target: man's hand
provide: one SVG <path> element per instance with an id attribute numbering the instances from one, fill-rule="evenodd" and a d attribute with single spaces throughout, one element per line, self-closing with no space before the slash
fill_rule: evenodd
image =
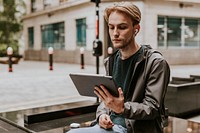
<path id="1" fill-rule="evenodd" d="M 121 88 L 118 88 L 119 96 L 120 97 L 115 97 L 110 94 L 106 88 L 102 85 L 101 84 L 99 89 L 99 87 L 95 87 L 95 91 L 94 92 L 104 103 L 107 107 L 116 113 L 119 114 L 124 112 L 124 97 L 123 92 Z"/>
<path id="2" fill-rule="evenodd" d="M 109 115 L 105 114 L 101 114 L 103 115 L 100 115 L 99 120 L 99 126 L 105 129 L 109 129 L 113 127 L 114 125 L 111 120 Z"/>

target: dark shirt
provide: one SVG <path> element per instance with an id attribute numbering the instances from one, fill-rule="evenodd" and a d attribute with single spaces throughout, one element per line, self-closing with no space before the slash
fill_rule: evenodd
<path id="1" fill-rule="evenodd" d="M 127 91 L 130 82 L 131 76 L 133 72 L 135 64 L 138 58 L 142 52 L 143 48 L 141 47 L 137 52 L 130 57 L 124 60 L 121 59 L 121 57 L 120 52 L 117 53 L 115 59 L 114 59 L 115 61 L 113 66 L 113 70 L 112 74 L 113 78 L 115 81 L 117 85 L 117 87 L 121 87 L 122 88 L 125 99 L 126 102 Z M 114 124 L 123 125 L 121 126 L 126 127 L 125 120 L 125 118 L 121 115 L 115 114 L 113 111 L 110 116 Z"/>

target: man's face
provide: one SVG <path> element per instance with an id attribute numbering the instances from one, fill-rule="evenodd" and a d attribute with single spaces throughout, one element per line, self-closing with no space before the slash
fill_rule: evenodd
<path id="1" fill-rule="evenodd" d="M 112 42 L 114 47 L 117 48 L 121 49 L 125 48 L 131 44 L 134 44 L 135 31 L 133 25 L 133 23 L 130 17 L 129 17 L 125 14 L 118 12 L 112 12 L 110 15 L 108 20 L 109 32 L 111 39 Z"/>

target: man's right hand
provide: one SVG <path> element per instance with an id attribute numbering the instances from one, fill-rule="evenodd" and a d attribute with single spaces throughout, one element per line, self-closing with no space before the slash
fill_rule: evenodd
<path id="1" fill-rule="evenodd" d="M 110 116 L 106 114 L 102 114 L 99 118 L 99 126 L 105 129 L 109 129 L 113 127 L 114 125 L 110 118 Z"/>

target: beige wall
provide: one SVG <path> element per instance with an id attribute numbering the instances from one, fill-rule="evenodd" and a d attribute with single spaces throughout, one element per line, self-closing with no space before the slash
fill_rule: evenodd
<path id="1" fill-rule="evenodd" d="M 88 61 L 85 62 L 88 64 L 95 64 L 95 58 L 92 54 L 92 43 L 95 38 L 95 4 L 90 2 L 86 2 L 80 1 L 83 2 L 80 6 L 69 6 L 65 8 L 62 7 L 50 10 L 50 9 L 44 11 L 28 17 L 24 19 L 24 34 L 25 42 L 26 46 L 25 59 L 34 59 L 36 58 L 41 60 L 48 58 L 40 57 L 45 55 L 40 52 L 44 52 L 44 50 L 41 50 L 41 35 L 40 26 L 46 24 L 50 24 L 60 22 L 65 22 L 65 49 L 56 51 L 56 57 L 54 57 L 55 61 L 64 62 L 70 62 L 79 63 L 80 58 L 79 53 L 79 48 L 76 44 L 76 27 L 75 20 L 79 18 L 86 18 L 87 27 L 86 36 L 87 44 L 85 53 Z M 193 4 L 189 3 L 192 6 L 184 8 L 180 8 L 179 2 L 175 2 L 160 0 L 149 0 L 147 1 L 134 1 L 136 5 L 140 8 L 142 13 L 141 28 L 140 32 L 137 36 L 136 41 L 141 44 L 148 44 L 162 52 L 170 64 L 196 64 L 200 63 L 200 48 L 193 49 L 189 48 L 158 48 L 157 43 L 157 19 L 158 15 L 170 16 L 187 17 L 191 17 L 200 18 L 200 4 L 198 3 Z M 100 18 L 100 40 L 102 40 L 104 46 L 107 46 L 107 31 L 105 27 L 103 15 L 105 8 L 113 3 L 106 2 L 100 4 L 100 12 L 99 10 Z M 34 26 L 35 30 L 34 39 L 35 42 L 33 50 L 28 50 L 28 41 L 27 28 L 33 26 Z M 103 64 L 103 56 L 101 56 L 100 64 Z M 34 53 L 34 49 L 35 51 L 34 58 L 30 53 Z M 187 58 L 184 58 L 183 54 L 187 55 Z M 48 13 L 51 13 L 51 16 L 48 16 Z M 63 57 L 59 55 L 65 56 Z"/>
<path id="2" fill-rule="evenodd" d="M 167 61 L 171 64 L 177 65 L 181 64 L 185 65 L 186 64 L 200 64 L 200 49 L 178 49 L 172 48 L 174 49 L 159 49 L 159 50 L 163 55 Z"/>
<path id="3" fill-rule="evenodd" d="M 76 19 L 85 18 L 86 18 L 87 29 L 86 30 L 86 44 L 87 44 L 85 48 L 85 63 L 88 64 L 92 64 L 92 65 L 96 64 L 96 59 L 92 54 L 92 43 L 94 39 L 95 41 L 95 5 L 92 3 L 88 3 L 84 4 L 80 7 L 73 6 L 73 7 L 60 10 L 53 12 L 50 13 L 52 14 L 49 18 L 48 13 L 44 13 L 35 17 L 34 16 L 24 20 L 24 33 L 26 45 L 25 56 L 24 55 L 25 60 L 44 60 L 44 61 L 48 60 L 48 55 L 47 50 L 42 50 L 41 26 L 42 25 L 50 24 L 60 22 L 64 22 L 65 24 L 65 49 L 63 50 L 54 50 L 54 61 L 58 62 L 79 63 L 80 63 L 80 53 L 79 51 L 80 47 L 77 47 L 76 42 Z M 32 49 L 28 49 L 28 30 L 27 32 L 28 27 L 34 27 L 34 48 Z M 100 65 L 103 65 L 103 57 L 104 56 L 100 57 Z M 100 35 L 100 39 L 102 40 L 102 35 Z M 102 29 L 101 28 L 100 33 L 104 30 Z"/>
<path id="4" fill-rule="evenodd" d="M 164 56 L 170 64 L 200 64 L 200 48 L 184 48 L 180 47 L 176 48 L 158 48 L 157 41 L 157 15 L 170 16 L 185 17 L 189 17 L 200 18 L 200 13 L 199 15 L 200 9 L 200 4 L 198 3 L 185 3 L 190 6 L 182 8 L 180 8 L 179 4 L 181 3 L 179 2 L 174 2 L 159 0 L 150 0 L 145 2 L 144 11 L 144 16 L 145 14 L 143 21 L 145 21 L 144 23 L 144 27 L 143 27 L 145 32 L 143 32 L 144 40 L 144 44 L 149 44 L 154 48 L 158 49 Z"/>

